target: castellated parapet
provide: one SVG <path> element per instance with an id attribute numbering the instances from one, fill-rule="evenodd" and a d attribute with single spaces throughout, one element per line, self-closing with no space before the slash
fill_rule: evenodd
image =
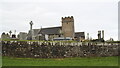
<path id="1" fill-rule="evenodd" d="M 72 15 L 71 17 L 69 16 L 67 17 L 62 17 L 62 23 L 65 22 L 74 22 L 74 19 Z"/>

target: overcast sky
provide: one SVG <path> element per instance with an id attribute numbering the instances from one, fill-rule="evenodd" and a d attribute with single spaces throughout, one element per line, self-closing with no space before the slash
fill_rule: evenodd
<path id="1" fill-rule="evenodd" d="M 86 34 L 89 33 L 89 34 L 92 38 L 96 39 L 97 37 L 98 30 L 104 30 L 105 32 L 105 40 L 109 39 L 110 37 L 113 38 L 115 39 L 113 40 L 118 40 L 118 1 L 120 0 L 1 0 L 0 3 L 0 13 L 2 14 L 0 17 L 0 34 L 2 34 L 2 32 L 8 32 L 11 30 L 12 30 L 14 34 L 14 30 L 18 31 L 17 32 L 17 33 L 22 32 L 28 32 L 28 31 L 30 28 L 29 22 L 32 21 L 33 21 L 34 25 L 33 26 L 34 29 L 38 29 L 42 27 L 43 28 L 48 27 L 52 27 L 61 26 L 61 17 L 69 16 L 73 16 L 75 21 L 74 23 L 75 25 L 75 31 L 78 32 L 83 32 L 83 30 Z"/>

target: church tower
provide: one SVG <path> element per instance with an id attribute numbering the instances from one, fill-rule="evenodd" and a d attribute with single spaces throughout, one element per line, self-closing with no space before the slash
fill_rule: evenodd
<path id="1" fill-rule="evenodd" d="M 74 20 L 73 16 L 69 17 L 70 16 L 63 18 L 62 16 L 62 29 L 63 35 L 66 39 L 66 37 L 70 37 L 70 38 L 74 39 L 75 32 L 74 31 Z"/>

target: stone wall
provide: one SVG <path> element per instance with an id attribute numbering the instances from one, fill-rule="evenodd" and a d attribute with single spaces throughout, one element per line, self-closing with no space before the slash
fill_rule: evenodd
<path id="1" fill-rule="evenodd" d="M 23 41 L 1 41 L 2 45 L 2 55 L 5 56 L 21 57 L 37 58 L 58 58 L 73 57 L 84 57 L 99 56 L 116 56 L 120 55 L 118 52 L 118 49 L 120 46 L 117 45 L 119 44 L 94 44 L 86 43 L 88 44 L 79 43 L 75 42 L 77 43 L 71 43 L 55 42 L 39 42 Z"/>

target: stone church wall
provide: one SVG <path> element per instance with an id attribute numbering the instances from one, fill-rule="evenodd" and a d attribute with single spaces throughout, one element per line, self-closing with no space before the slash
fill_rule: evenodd
<path id="1" fill-rule="evenodd" d="M 63 36 L 66 37 L 70 37 L 74 39 L 75 32 L 74 29 L 74 19 L 72 15 L 71 17 L 67 17 L 63 18 L 62 16 L 62 28 Z"/>

